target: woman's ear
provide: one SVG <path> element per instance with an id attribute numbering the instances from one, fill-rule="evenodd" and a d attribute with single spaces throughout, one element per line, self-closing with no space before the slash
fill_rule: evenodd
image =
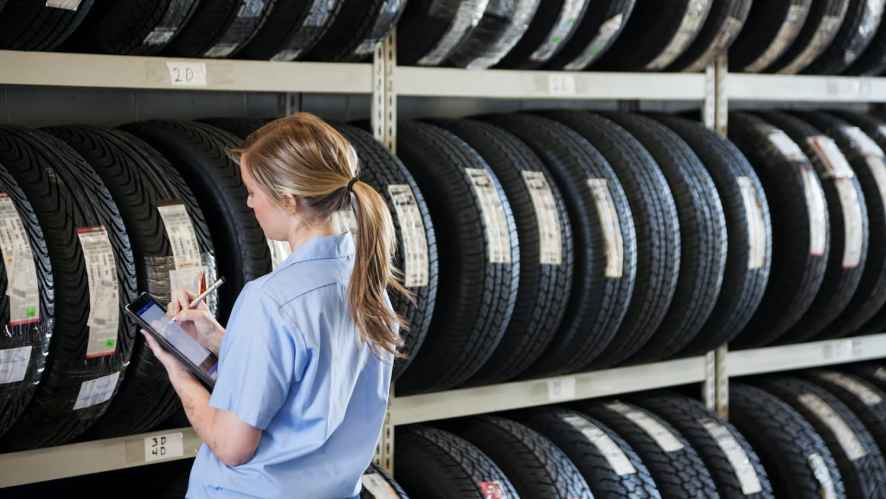
<path id="1" fill-rule="evenodd" d="M 293 215 L 300 212 L 302 207 L 302 204 L 298 198 L 294 196 L 290 195 L 286 195 L 283 199 L 281 204 L 284 209 L 289 213 Z"/>

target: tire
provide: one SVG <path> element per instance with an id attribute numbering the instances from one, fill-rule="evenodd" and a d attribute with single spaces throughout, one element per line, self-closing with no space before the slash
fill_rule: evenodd
<path id="1" fill-rule="evenodd" d="M 552 2 L 540 2 L 538 9 L 530 22 L 528 29 L 518 42 L 496 66 L 502 68 L 525 69 L 535 69 L 541 67 L 553 57 L 567 44 L 580 24 L 589 4 L 589 0 L 556 0 Z"/>
<path id="2" fill-rule="evenodd" d="M 886 69 L 886 25 L 881 17 L 880 26 L 868 46 L 855 61 L 847 69 L 843 71 L 843 74 L 848 75 L 876 76 L 882 74 Z"/>
<path id="3" fill-rule="evenodd" d="M 727 0 L 713 2 L 708 17 L 694 42 L 690 45 L 688 49 L 667 68 L 669 71 L 698 72 L 704 71 L 719 55 L 726 54 L 745 25 L 753 0 Z"/>
<path id="4" fill-rule="evenodd" d="M 804 120 L 812 124 L 835 140 L 856 174 L 864 196 L 869 226 L 868 230 L 869 236 L 867 256 L 864 271 L 857 289 L 845 310 L 817 339 L 824 339 L 844 337 L 857 331 L 866 323 L 871 320 L 886 303 L 886 253 L 882 249 L 886 243 L 886 199 L 879 186 L 884 179 L 881 173 L 886 166 L 884 162 L 884 152 L 865 132 L 845 121 L 827 114 L 818 112 L 811 112 L 800 115 Z"/>
<path id="5" fill-rule="evenodd" d="M 456 136 L 434 125 L 416 122 L 402 122 L 399 128 L 400 137 L 399 156 L 410 170 L 427 203 L 437 234 L 440 274 L 437 303 L 428 335 L 414 362 L 416 367 L 405 372 L 397 386 L 403 393 L 450 389 L 467 381 L 488 361 L 503 337 L 516 301 L 519 279 L 520 254 L 515 224 L 511 209 L 495 175 L 476 151 Z"/>
<path id="6" fill-rule="evenodd" d="M 776 378 L 765 378 L 758 383 L 760 387 L 776 396 L 792 407 L 806 419 L 822 437 L 830 450 L 839 468 L 848 497 L 863 497 L 867 498 L 882 497 L 886 494 L 886 463 L 872 436 L 865 428 L 862 422 L 852 413 L 848 407 L 824 389 L 799 378 L 785 376 Z"/>
<path id="7" fill-rule="evenodd" d="M 510 480 L 519 496 L 513 497 L 532 497 L 556 499 L 593 499 L 593 495 L 587 483 L 579 471 L 565 453 L 544 436 L 525 426 L 514 421 L 496 416 L 479 416 L 450 424 L 458 427 L 457 434 L 478 447 L 496 463 Z"/>
<path id="8" fill-rule="evenodd" d="M 438 66 L 445 62 L 448 56 L 461 40 L 474 30 L 482 17 L 489 0 L 476 0 L 471 2 L 440 0 L 409 0 L 397 28 L 398 32 L 398 65 Z"/>
<path id="9" fill-rule="evenodd" d="M 499 63 L 524 35 L 541 2 L 540 0 L 490 0 L 476 28 L 466 35 L 458 45 L 450 53 L 448 60 L 453 66 L 470 69 L 487 69 Z"/>
<path id="10" fill-rule="evenodd" d="M 637 237 L 637 259 L 636 284 L 626 315 L 615 336 L 606 349 L 590 366 L 594 368 L 606 368 L 620 364 L 642 350 L 661 324 L 672 302 L 678 281 L 681 258 L 680 230 L 675 202 L 663 173 L 653 157 L 641 143 L 617 122 L 622 115 L 614 114 L 603 116 L 582 112 L 557 112 L 556 118 L 576 131 L 596 147 L 608 161 L 625 191 L 633 216 Z"/>
<path id="11" fill-rule="evenodd" d="M 679 0 L 671 2 L 668 9 L 664 9 L 652 2 L 637 2 L 635 9 L 622 34 L 594 66 L 595 69 L 614 71 L 661 71 L 670 65 L 685 52 L 700 33 L 711 8 L 712 0 Z"/>
<path id="12" fill-rule="evenodd" d="M 242 141 L 246 139 L 249 135 L 271 121 L 270 119 L 254 118 L 210 118 L 198 120 L 199 122 L 207 124 L 225 131 L 235 136 Z"/>
<path id="13" fill-rule="evenodd" d="M 402 350 L 408 357 L 395 360 L 393 379 L 397 379 L 411 364 L 424 342 L 431 324 L 435 306 L 439 277 L 439 264 L 435 231 L 426 202 L 413 177 L 402 163 L 369 133 L 349 125 L 335 125 L 337 130 L 356 148 L 362 167 L 358 176 L 384 196 L 392 215 L 399 248 L 393 264 L 405 274 L 404 284 L 413 295 L 414 302 L 397 293 L 391 293 L 392 304 L 397 312 L 408 321 L 409 328 L 402 332 L 404 343 Z M 416 229 L 407 232 L 405 221 L 418 225 Z M 415 265 L 409 261 L 424 262 L 424 269 Z M 415 248 L 409 250 L 409 257 L 405 254 L 406 248 Z"/>
<path id="14" fill-rule="evenodd" d="M 643 499 L 661 499 L 660 495 L 650 472 L 633 449 L 620 436 L 598 421 L 573 410 L 554 407 L 530 410 L 516 416 L 521 423 L 542 434 L 562 450 L 575 465 L 597 497 Z"/>
<path id="15" fill-rule="evenodd" d="M 519 498 L 512 484 L 498 466 L 478 448 L 464 439 L 446 431 L 418 425 L 399 428 L 395 440 L 395 479 L 409 495 L 416 498 L 443 499 L 461 498 L 468 499 L 485 499 L 489 497 Z"/>
<path id="16" fill-rule="evenodd" d="M 586 12 L 571 38 L 559 52 L 546 65 L 546 69 L 561 69 L 573 71 L 581 71 L 595 63 L 612 45 L 618 38 L 631 17 L 635 4 L 635 0 L 601 0 L 596 2 Z"/>
<path id="17" fill-rule="evenodd" d="M 471 380 L 472 384 L 500 383 L 515 378 L 536 362 L 550 344 L 561 324 L 569 299 L 568 293 L 562 292 L 571 288 L 573 271 L 572 232 L 562 197 L 554 186 L 540 158 L 525 144 L 509 132 L 489 124 L 472 120 L 440 120 L 435 123 L 455 134 L 478 152 L 488 164 L 500 181 L 514 214 L 520 250 L 519 287 L 515 306 L 505 335 L 492 356 Z M 547 232 L 542 227 L 542 223 L 554 226 Z M 530 188 L 530 181 L 541 186 Z M 547 189 L 548 196 L 542 194 L 541 189 Z"/>
<path id="18" fill-rule="evenodd" d="M 632 213 L 627 197 L 610 164 L 596 148 L 569 127 L 544 117 L 522 114 L 489 116 L 486 120 L 518 136 L 543 160 L 565 200 L 574 239 L 575 265 L 567 312 L 550 348 L 528 372 L 532 376 L 561 374 L 584 369 L 603 353 L 614 337 L 627 312 L 637 276 L 637 240 Z"/>
<path id="19" fill-rule="evenodd" d="M 632 400 L 638 405 L 662 418 L 679 431 L 697 452 L 710 472 L 716 484 L 719 494 L 725 499 L 751 498 L 756 499 L 775 499 L 767 473 L 755 451 L 737 429 L 726 421 L 716 418 L 699 401 L 679 395 L 663 393 L 658 393 L 647 396 L 638 396 Z"/>
<path id="20" fill-rule="evenodd" d="M 67 8 L 47 6 L 47 2 L 31 1 L 9 2 L 0 6 L 3 10 L 0 14 L 0 49 L 9 50 L 42 51 L 50 51 L 62 45 L 65 41 L 83 21 L 93 5 L 93 0 L 81 0 L 72 11 Z"/>
<path id="21" fill-rule="evenodd" d="M 109 192 L 93 169 L 67 144 L 44 132 L 15 127 L 0 127 L 0 162 L 15 179 L 31 203 L 44 234 L 52 268 L 56 321 L 43 379 L 25 412 L 0 442 L 0 449 L 19 450 L 63 444 L 81 435 L 105 413 L 121 382 L 130 359 L 137 332 L 122 311 L 122 307 L 134 300 L 137 291 L 135 266 L 128 236 L 119 212 Z M 82 245 L 99 246 L 102 239 L 109 242 L 100 249 L 110 248 L 110 252 L 90 250 L 88 256 L 93 263 L 86 262 Z M 86 228 L 104 227 L 105 236 L 87 236 Z M 88 270 L 103 273 L 101 281 L 89 284 Z M 114 262 L 113 266 L 96 262 L 100 257 L 104 263 L 109 255 Z M 90 291 L 107 291 L 99 296 L 90 296 Z M 103 305 L 91 311 L 90 304 Z"/>
<path id="22" fill-rule="evenodd" d="M 886 392 L 876 385 L 858 376 L 832 370 L 815 370 L 805 374 L 804 378 L 824 389 L 837 398 L 843 403 L 863 422 L 865 427 L 870 433 L 880 450 L 886 448 Z"/>
<path id="23" fill-rule="evenodd" d="M 253 213 L 246 205 L 246 192 L 239 175 L 238 167 L 225 154 L 225 149 L 240 144 L 237 138 L 210 125 L 180 121 L 158 121 L 125 124 L 122 129 L 142 139 L 166 157 L 179 172 L 193 192 L 198 193 L 197 200 L 206 220 L 217 221 L 209 227 L 220 275 L 225 277 L 226 285 L 219 290 L 218 320 L 225 325 L 237 295 L 247 282 L 270 272 L 270 256 L 265 237 Z"/>
<path id="24" fill-rule="evenodd" d="M 55 298 L 51 263 L 43 232 L 35 211 L 23 191 L 11 175 L 0 164 L 0 189 L 4 196 L 0 198 L 3 223 L 13 225 L 16 215 L 20 229 L 16 231 L 6 229 L 9 235 L 4 236 L 2 247 L 6 252 L 0 260 L 0 292 L 0 315 L 6 334 L 0 336 L 0 357 L 5 368 L 0 389 L 0 436 L 1 438 L 26 410 L 43 378 L 55 321 Z M 16 360 L 26 363 L 14 375 L 10 367 Z M 34 317 L 27 307 L 37 306 L 38 315 Z M 17 293 L 24 293 L 24 299 L 16 298 L 14 309 L 11 296 L 22 296 Z M 14 276 L 20 286 L 14 286 L 9 276 Z"/>
<path id="25" fill-rule="evenodd" d="M 831 452 L 822 438 L 804 417 L 789 405 L 763 390 L 746 384 L 733 382 L 730 386 L 730 421 L 748 441 L 759 457 L 769 477 L 776 497 L 786 499 L 818 499 L 825 497 L 848 498 L 842 477 Z"/>
<path id="26" fill-rule="evenodd" d="M 66 43 L 62 48 L 67 51 L 125 55 L 153 55 L 161 52 L 180 31 L 197 8 L 198 0 L 129 0 L 115 2 L 99 1 L 90 11 L 82 25 Z"/>
<path id="27" fill-rule="evenodd" d="M 673 297 L 659 326 L 648 325 L 657 331 L 643 348 L 630 361 L 645 363 L 669 358 L 686 347 L 697 337 L 716 304 L 724 278 L 728 240 L 723 206 L 713 180 L 702 162 L 689 145 L 667 127 L 645 116 L 623 113 L 610 115 L 612 119 L 635 137 L 651 155 L 665 176 L 675 203 L 679 225 L 679 266 L 673 270 L 664 266 L 662 272 L 671 272 L 677 282 L 673 285 Z"/>
<path id="28" fill-rule="evenodd" d="M 763 113 L 763 118 L 780 128 L 799 144 L 816 169 L 824 191 L 829 213 L 830 241 L 830 251 L 824 280 L 810 308 L 803 318 L 782 337 L 782 341 L 791 342 L 805 341 L 815 337 L 827 328 L 845 310 L 858 287 L 864 272 L 868 247 L 868 221 L 864 196 L 858 181 L 845 158 L 833 142 L 816 128 L 792 116 L 780 113 Z M 833 148 L 833 157 L 826 156 L 809 142 L 817 139 L 826 140 Z M 837 166 L 829 166 L 829 162 L 840 162 L 846 170 L 843 174 L 836 170 Z"/>
<path id="29" fill-rule="evenodd" d="M 767 71 L 785 74 L 798 74 L 807 68 L 821 55 L 825 52 L 838 33 L 848 11 L 850 0 L 829 0 L 820 2 L 813 2 L 805 23 L 797 38 L 775 63 L 769 67 Z"/>
<path id="30" fill-rule="evenodd" d="M 145 143 L 127 133 L 86 126 L 69 126 L 44 129 L 49 133 L 64 141 L 86 160 L 102 180 L 118 207 L 132 246 L 139 290 L 147 290 L 161 305 L 170 302 L 171 274 L 180 265 L 205 266 L 206 281 L 211 283 L 217 274 L 214 264 L 214 252 L 207 238 L 206 224 L 189 191 L 183 195 L 179 187 L 184 183 L 165 158 Z M 90 433 L 94 438 L 108 438 L 146 432 L 156 427 L 176 411 L 180 403 L 162 365 L 146 345 L 143 338 L 137 337 L 127 373 L 107 411 Z M 174 258 L 170 239 L 158 207 L 173 203 L 183 205 L 193 228 L 190 241 L 198 252 L 195 262 L 186 257 Z M 218 301 L 215 293 L 206 301 L 215 310 Z"/>
<path id="31" fill-rule="evenodd" d="M 878 0 L 850 0 L 849 10 L 843 23 L 838 33 L 825 52 L 818 57 L 815 61 L 805 72 L 811 74 L 839 74 L 848 68 L 857 60 L 870 44 L 877 33 L 884 13 L 884 3 Z"/>
<path id="32" fill-rule="evenodd" d="M 754 28 L 743 30 L 730 48 L 729 57 L 730 70 L 736 72 L 760 73 L 764 71 L 779 59 L 798 37 L 810 11 L 812 0 L 771 0 L 763 2 L 753 2 L 746 25 Z"/>
<path id="33" fill-rule="evenodd" d="M 738 348 L 760 347 L 776 341 L 798 322 L 809 309 L 823 281 L 828 261 L 829 234 L 828 213 L 821 184 L 810 162 L 798 145 L 782 131 L 758 117 L 742 113 L 731 113 L 729 137 L 753 164 L 763 186 L 770 210 L 772 229 L 772 264 L 769 282 L 760 305 L 742 332 L 732 342 Z"/>
<path id="34" fill-rule="evenodd" d="M 371 57 L 376 47 L 396 25 L 406 4 L 406 0 L 373 0 L 361 2 L 344 1 L 324 34 L 307 54 L 306 60 L 326 62 L 358 62 Z"/>
<path id="35" fill-rule="evenodd" d="M 360 495 L 360 499 L 382 499 L 386 498 L 393 499 L 409 499 L 409 497 L 399 484 L 386 472 L 373 464 L 364 472 L 362 479 L 362 489 Z"/>
<path id="36" fill-rule="evenodd" d="M 240 58 L 258 60 L 291 61 L 301 58 L 312 49 L 326 32 L 344 2 L 340 0 L 291 0 L 277 2 L 265 23 L 252 39 L 238 54 Z"/>
<path id="37" fill-rule="evenodd" d="M 676 499 L 692 497 L 701 497 L 715 499 L 720 497 L 712 477 L 700 457 L 681 434 L 661 418 L 639 407 L 616 400 L 605 402 L 587 402 L 578 404 L 579 411 L 602 423 L 620 435 L 638 454 L 651 473 L 663 499 Z"/>
<path id="38" fill-rule="evenodd" d="M 725 272 L 720 294 L 714 307 L 701 331 L 681 353 L 687 355 L 701 355 L 729 342 L 744 329 L 762 300 L 768 282 L 772 259 L 772 229 L 769 207 L 762 184 L 747 159 L 733 143 L 696 122 L 660 114 L 657 119 L 679 135 L 698 155 L 717 188 L 724 209 L 728 244 Z"/>
<path id="39" fill-rule="evenodd" d="M 886 391 L 886 367 L 881 360 L 872 361 L 847 365 L 844 369 L 846 373 L 856 376 L 874 385 L 882 391 Z"/>
<path id="40" fill-rule="evenodd" d="M 232 57 L 251 40 L 260 29 L 272 11 L 277 0 L 268 0 L 262 3 L 250 0 L 201 0 L 191 18 L 178 34 L 167 46 L 163 53 L 170 56 L 219 58 Z"/>

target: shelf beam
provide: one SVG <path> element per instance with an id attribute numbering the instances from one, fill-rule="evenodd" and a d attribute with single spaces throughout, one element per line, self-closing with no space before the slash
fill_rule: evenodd
<path id="1" fill-rule="evenodd" d="M 730 73 L 728 77 L 728 86 L 726 90 L 729 100 L 746 101 L 821 102 L 886 102 L 886 78 L 825 76 L 747 74 Z"/>
<path id="2" fill-rule="evenodd" d="M 729 351 L 727 367 L 730 377 L 752 375 L 817 367 L 868 360 L 886 357 L 886 333 L 849 338 L 745 350 Z"/>

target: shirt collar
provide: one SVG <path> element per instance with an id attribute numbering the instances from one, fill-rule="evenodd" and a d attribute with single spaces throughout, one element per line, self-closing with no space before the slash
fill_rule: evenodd
<path id="1" fill-rule="evenodd" d="M 305 242 L 286 258 L 280 267 L 299 262 L 311 260 L 350 257 L 354 255 L 355 249 L 353 238 L 349 232 L 325 236 L 317 236 Z"/>

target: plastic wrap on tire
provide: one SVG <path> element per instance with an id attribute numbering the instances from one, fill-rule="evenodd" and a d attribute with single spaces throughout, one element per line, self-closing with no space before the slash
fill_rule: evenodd
<path id="1" fill-rule="evenodd" d="M 44 1 L 34 0 L 9 2 L 4 5 L 0 4 L 0 49 L 9 50 L 52 51 L 64 43 L 83 21 L 93 5 L 94 0 L 76 0 L 69 2 L 61 2 L 57 0 Z"/>
<path id="2" fill-rule="evenodd" d="M 406 0 L 367 0 L 362 2 L 344 1 L 324 34 L 306 56 L 308 60 L 327 62 L 331 61 L 358 62 L 371 57 L 376 47 L 396 25 L 406 5 Z"/>
<path id="3" fill-rule="evenodd" d="M 796 74 L 804 70 L 816 60 L 827 48 L 839 31 L 848 11 L 850 0 L 829 0 L 821 2 L 813 2 L 806 20 L 797 38 L 777 60 L 766 70 L 783 74 Z"/>
<path id="4" fill-rule="evenodd" d="M 165 47 L 164 54 L 175 56 L 192 57 L 224 58 L 234 56 L 257 33 L 271 12 L 276 0 L 213 0 L 211 1 L 200 1 L 189 21 L 174 39 Z"/>
<path id="5" fill-rule="evenodd" d="M 549 69 L 563 69 L 573 71 L 581 71 L 594 63 L 615 43 L 631 16 L 635 5 L 635 0 L 600 0 L 593 3 L 591 7 L 585 13 L 580 24 L 569 41 L 565 45 L 545 66 Z"/>
<path id="6" fill-rule="evenodd" d="M 504 68 L 534 69 L 542 66 L 558 53 L 569 41 L 580 24 L 588 6 L 590 0 L 556 0 L 552 2 L 541 2 L 527 30 L 518 42 L 496 66 Z"/>
<path id="7" fill-rule="evenodd" d="M 463 39 L 449 55 L 448 60 L 454 66 L 471 69 L 485 69 L 496 65 L 517 44 L 529 27 L 530 23 L 540 4 L 540 0 L 490 0 L 477 27 L 468 34 Z"/>
<path id="8" fill-rule="evenodd" d="M 753 0 L 727 0 L 719 2 L 713 2 L 709 15 L 697 37 L 685 52 L 666 69 L 673 71 L 698 72 L 702 71 L 720 55 L 727 53 L 729 48 L 736 39 L 745 25 Z"/>
<path id="9" fill-rule="evenodd" d="M 855 75 L 876 76 L 882 74 L 886 67 L 886 24 L 881 17 L 880 25 L 868 46 L 855 61 L 847 68 L 843 72 L 843 74 L 850 75 Z"/>
<path id="10" fill-rule="evenodd" d="M 753 2 L 746 24 L 754 29 L 743 29 L 729 50 L 729 64 L 732 71 L 756 73 L 764 71 L 784 54 L 799 35 L 811 8 L 812 0 L 770 0 L 761 2 Z"/>
<path id="11" fill-rule="evenodd" d="M 398 26 L 398 64 L 406 65 L 438 66 L 444 62 L 455 47 L 477 27 L 490 0 L 410 0 L 407 4 Z"/>
<path id="12" fill-rule="evenodd" d="M 345 0 L 314 0 L 282 1 L 278 0 L 265 23 L 239 53 L 239 57 L 247 59 L 281 61 L 291 61 L 300 58 L 310 51 L 326 32 Z"/>
<path id="13" fill-rule="evenodd" d="M 839 74 L 852 65 L 867 48 L 875 36 L 881 23 L 885 7 L 883 0 L 850 0 L 849 10 L 843 23 L 835 38 L 828 47 L 805 72 L 811 74 Z"/>

